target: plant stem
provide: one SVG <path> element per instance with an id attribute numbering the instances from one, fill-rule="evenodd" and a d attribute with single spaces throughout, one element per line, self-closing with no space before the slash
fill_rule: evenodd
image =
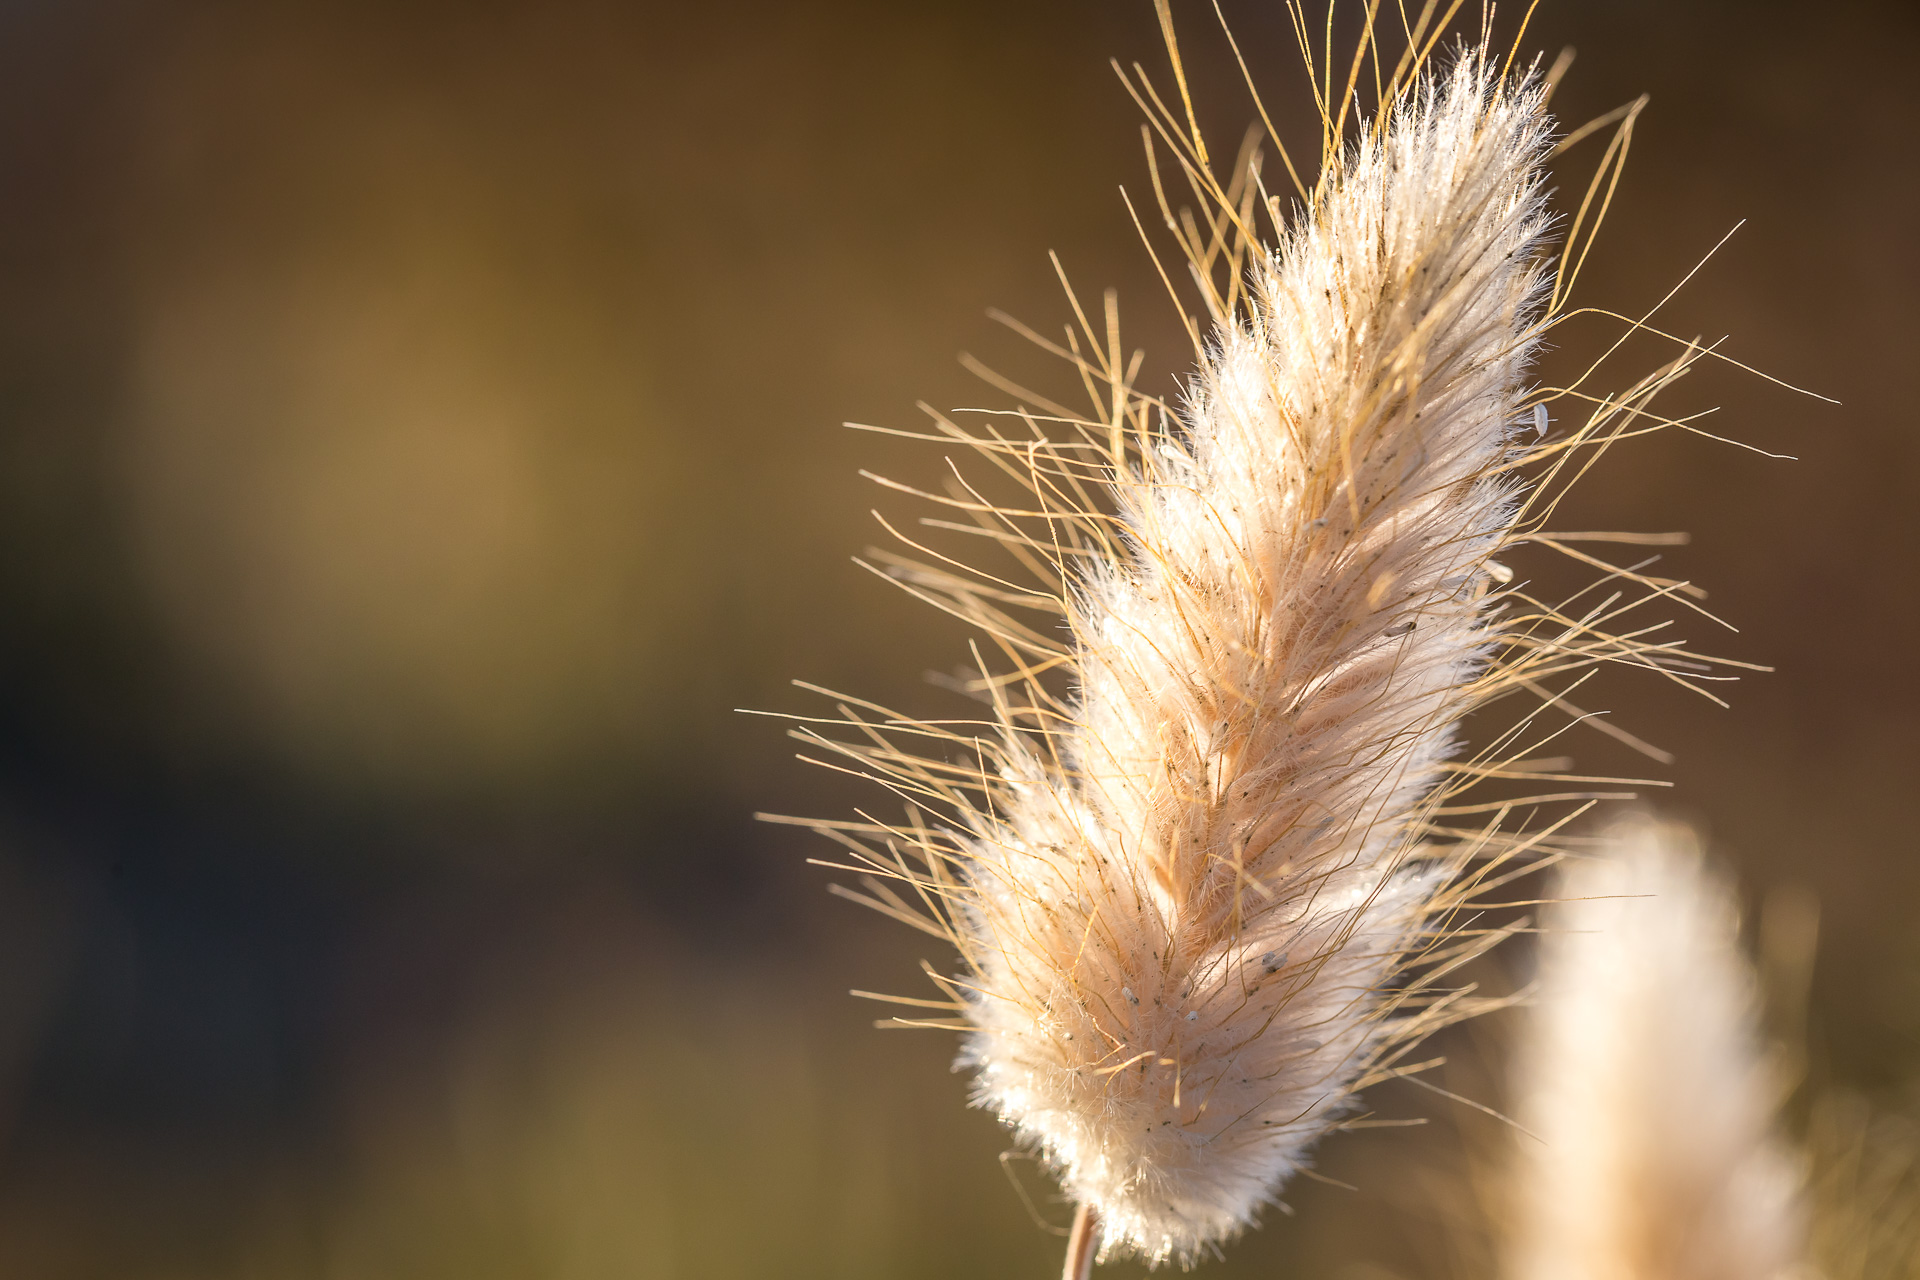
<path id="1" fill-rule="evenodd" d="M 1068 1237 L 1067 1250 L 1062 1280 L 1086 1280 L 1090 1275 L 1095 1254 L 1098 1249 L 1100 1232 L 1098 1218 L 1090 1206 L 1084 1203 L 1078 1205 Z"/>

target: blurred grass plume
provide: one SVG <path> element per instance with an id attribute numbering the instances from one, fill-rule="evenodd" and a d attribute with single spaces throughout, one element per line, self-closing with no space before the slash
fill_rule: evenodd
<path id="1" fill-rule="evenodd" d="M 1777 1133 L 1777 1110 L 1786 1090 L 1760 1036 L 1758 983 L 1740 948 L 1738 910 L 1731 883 L 1707 865 L 1696 836 L 1683 826 L 1639 815 L 1617 824 L 1594 855 L 1563 862 L 1554 906 L 1547 912 L 1535 1005 L 1516 1059 L 1515 1115 L 1526 1132 L 1516 1139 L 1507 1211 L 1501 1215 L 1509 1280 L 1781 1280 L 1799 1273 L 1806 1226 L 1798 1166 Z"/>

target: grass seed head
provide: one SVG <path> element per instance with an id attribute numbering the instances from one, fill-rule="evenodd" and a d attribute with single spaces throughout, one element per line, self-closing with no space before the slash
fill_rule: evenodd
<path id="1" fill-rule="evenodd" d="M 975 450 L 1013 497 L 961 477 L 930 500 L 1007 553 L 1010 573 L 973 568 L 900 535 L 917 556 L 878 554 L 875 569 L 980 630 L 972 692 L 991 709 L 979 722 L 926 721 L 844 698 L 841 735 L 810 725 L 796 734 L 907 801 L 905 820 L 810 821 L 844 847 L 866 888 L 841 892 L 955 944 L 964 971 L 935 977 L 940 1012 L 891 1023 L 963 1029 L 978 1103 L 999 1115 L 1097 1216 L 1105 1253 L 1191 1263 L 1249 1225 L 1369 1085 L 1402 1073 L 1406 1050 L 1432 1030 L 1490 1006 L 1442 979 L 1507 934 L 1466 908 L 1551 850 L 1560 819 L 1514 835 L 1504 822 L 1527 798 L 1465 804 L 1462 793 L 1489 779 L 1537 779 L 1564 765 L 1522 761 L 1536 716 L 1581 716 L 1566 687 L 1606 662 L 1656 669 L 1685 684 L 1699 661 L 1646 627 L 1613 634 L 1619 616 L 1685 587 L 1572 550 L 1540 530 L 1554 500 L 1594 450 L 1660 424 L 1648 402 L 1700 354 L 1691 347 L 1617 397 L 1529 387 L 1529 366 L 1572 281 L 1551 259 L 1543 171 L 1552 143 L 1542 81 L 1471 45 L 1435 70 L 1425 20 L 1367 120 L 1327 116 L 1320 178 L 1288 217 L 1249 149 L 1220 180 L 1184 102 L 1188 83 L 1168 27 L 1177 99 L 1127 79 L 1203 209 L 1173 212 L 1151 144 L 1156 200 L 1188 263 L 1206 319 L 1188 318 L 1200 361 L 1177 403 L 1138 389 L 1111 293 L 1100 326 L 1068 289 L 1078 323 L 1053 350 L 1082 378 L 1092 407 L 1080 413 L 1023 390 L 1025 407 L 974 426 L 937 414 L 931 439 Z M 1612 587 L 1575 610 L 1528 597 L 1497 557 L 1530 540 L 1601 568 Z M 1466 712 L 1518 693 L 1541 701 L 1464 761 L 1455 727 Z M 1583 405 L 1564 429 L 1548 433 L 1548 402 Z M 1588 803 L 1595 793 L 1563 790 L 1531 801 Z M 1609 148 L 1595 190 L 1625 154 Z"/>
<path id="2" fill-rule="evenodd" d="M 1453 722 L 1488 653 L 1485 561 L 1514 517 L 1512 486 L 1489 471 L 1508 457 L 1542 280 L 1539 160 L 1547 132 L 1536 89 L 1500 84 L 1479 61 L 1464 60 L 1443 80 L 1422 85 L 1382 137 L 1365 139 L 1310 213 L 1255 270 L 1246 320 L 1221 328 L 1180 423 L 1115 492 L 1129 552 L 1089 566 L 1070 605 L 1080 699 L 1046 746 L 1009 742 L 1002 767 L 1006 801 L 972 831 L 964 930 L 981 979 L 967 999 L 980 1099 L 1055 1160 L 1072 1195 L 1098 1208 L 1107 1240 L 1155 1258 L 1184 1258 L 1235 1233 L 1294 1171 L 1392 1034 L 1390 991 L 1403 958 L 1418 945 L 1447 874 L 1421 848 L 1423 806 L 1454 747 Z"/>

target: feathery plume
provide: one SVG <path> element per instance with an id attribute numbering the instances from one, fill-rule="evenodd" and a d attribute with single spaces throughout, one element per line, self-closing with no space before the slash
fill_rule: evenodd
<path id="1" fill-rule="evenodd" d="M 1494 477 L 1518 413 L 1544 232 L 1537 167 L 1546 132 L 1535 89 L 1508 90 L 1470 59 L 1441 83 L 1422 86 L 1384 137 L 1365 141 L 1308 222 L 1256 269 L 1247 322 L 1223 330 L 1185 410 L 1186 436 L 1160 440 L 1151 481 L 1116 492 L 1131 554 L 1087 566 L 1068 615 L 1081 647 L 1077 714 L 1054 729 L 1057 759 L 1022 740 L 1008 745 L 1002 769 L 1010 803 L 978 837 L 963 925 L 981 961 L 970 1048 L 982 1099 L 1064 1165 L 1070 1191 L 1098 1209 L 1106 1237 L 1158 1258 L 1232 1235 L 1300 1164 L 1306 1146 L 1340 1113 L 1384 1034 L 1377 1014 L 1401 957 L 1415 946 L 1445 872 L 1411 847 L 1422 803 L 1452 751 L 1461 698 L 1485 660 L 1484 561 L 1512 518 L 1511 486 Z"/>
<path id="2" fill-rule="evenodd" d="M 1797 1273 L 1802 1244 L 1796 1168 L 1772 1132 L 1781 1088 L 1759 1052 L 1756 983 L 1739 949 L 1737 911 L 1730 887 L 1707 869 L 1690 830 L 1641 816 L 1617 826 L 1608 854 L 1563 865 L 1559 902 L 1548 914 L 1536 1003 L 1518 1062 L 1517 1120 L 1528 1129 L 1514 1173 L 1507 1274 L 1511 1280 L 1778 1280 Z"/>
<path id="3" fill-rule="evenodd" d="M 1249 1225 L 1369 1084 L 1414 1071 L 1402 1057 L 1426 1033 L 1489 1005 L 1441 980 L 1512 930 L 1471 923 L 1463 908 L 1551 848 L 1554 823 L 1521 836 L 1503 828 L 1521 797 L 1465 805 L 1460 793 L 1486 778 L 1538 779 L 1563 766 L 1524 760 L 1523 734 L 1544 708 L 1584 716 L 1548 684 L 1608 661 L 1655 668 L 1684 684 L 1675 643 L 1607 630 L 1626 610 L 1685 588 L 1589 557 L 1539 529 L 1555 490 L 1586 452 L 1658 424 L 1646 403 L 1700 354 L 1692 348 L 1618 397 L 1527 387 L 1528 365 L 1572 278 L 1550 268 L 1542 171 L 1551 138 L 1540 79 L 1508 73 L 1482 44 L 1434 72 L 1429 5 L 1370 117 L 1347 135 L 1346 94 L 1324 94 L 1320 179 L 1289 221 L 1249 150 L 1221 183 L 1187 106 L 1184 122 L 1144 78 L 1124 77 L 1204 211 L 1172 210 L 1151 140 L 1155 198 L 1188 263 L 1212 330 L 1190 319 L 1200 363 L 1177 405 L 1139 390 L 1110 293 L 1101 332 L 1068 290 L 1079 323 L 1054 350 L 1082 377 L 1092 408 L 1078 413 L 987 373 L 1028 406 L 971 429 L 939 414 L 932 439 L 971 447 L 1016 488 L 1013 500 L 960 477 L 940 502 L 1008 554 L 1011 573 L 972 568 L 894 531 L 920 558 L 878 554 L 880 572 L 979 628 L 999 666 L 975 648 L 983 722 L 923 721 L 848 698 L 838 705 L 847 738 L 808 726 L 797 733 L 907 801 L 906 820 L 807 821 L 845 846 L 866 890 L 838 891 L 955 944 L 965 971 L 931 975 L 944 999 L 875 996 L 938 1011 L 889 1024 L 963 1029 L 978 1103 L 993 1110 L 1054 1168 L 1106 1255 L 1190 1263 Z M 1496 556 L 1530 540 L 1605 569 L 1617 589 L 1572 615 L 1522 594 Z M 1544 700 L 1470 760 L 1455 760 L 1462 714 L 1520 691 Z M 1566 395 L 1586 402 L 1585 420 L 1552 435 L 1545 405 Z M 1159 5 L 1181 104 L 1189 91 L 1165 4 Z M 1629 111 L 1593 189 L 1624 159 Z M 1531 801 L 1590 800 L 1579 787 Z"/>

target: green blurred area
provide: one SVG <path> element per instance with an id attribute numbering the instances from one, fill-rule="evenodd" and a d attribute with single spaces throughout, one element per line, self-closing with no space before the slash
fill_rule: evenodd
<path id="1" fill-rule="evenodd" d="M 1163 388 L 1190 351 L 1115 188 L 1144 189 L 1137 119 L 1106 58 L 1161 66 L 1149 3 L 1037 4 L 239 3 L 15 0 L 0 15 L 0 893 L 0 1274 L 41 1277 L 537 1278 L 1050 1274 L 1059 1243 L 1029 1219 L 1067 1214 L 967 1097 L 943 1035 L 874 1031 L 848 987 L 916 992 L 934 943 L 827 897 L 810 836 L 752 822 L 754 810 L 839 815 L 882 798 L 792 758 L 779 724 L 734 708 L 818 713 L 794 677 L 919 710 L 951 698 L 925 678 L 969 661 L 959 628 L 848 562 L 881 534 L 868 513 L 921 514 L 857 472 L 940 484 L 939 450 L 835 424 L 920 425 L 916 408 L 1003 402 L 953 360 L 962 349 L 1038 381 L 1059 375 L 984 312 L 997 306 L 1051 333 L 1069 317 L 1046 252 L 1088 293 L 1112 284 Z M 1535 16 L 1529 46 L 1580 51 L 1555 107 L 1574 123 L 1651 92 L 1626 177 L 1580 285 L 1585 302 L 1637 314 L 1746 220 L 1662 314 L 1669 329 L 1845 403 L 1838 409 L 1724 367 L 1688 379 L 1674 410 L 1724 406 L 1705 426 L 1797 462 L 1671 433 L 1617 449 L 1563 511 L 1563 528 L 1690 529 L 1663 569 L 1705 584 L 1736 636 L 1690 620 L 1703 648 L 1779 668 L 1731 687 L 1727 711 L 1646 680 L 1604 687 L 1621 725 L 1676 752 L 1670 810 L 1698 821 L 1755 898 L 1782 886 L 1816 894 L 1824 919 L 1811 1007 L 1819 1072 L 1874 1093 L 1900 1090 L 1920 1056 L 1920 877 L 1908 804 L 1919 765 L 1913 366 L 1920 114 L 1904 61 L 1920 30 L 1903 4 L 1560 3 Z M 1324 1167 L 1361 1191 L 1308 1182 L 1216 1274 L 1454 1274 L 1442 1176 L 1461 1116 L 1411 1088 L 1376 1100 L 1384 1115 L 1436 1115 L 1437 1130 L 1341 1136 Z M 1224 6 L 1290 142 L 1313 137 L 1291 34 L 1276 2 Z M 1224 148 L 1254 116 L 1208 4 L 1175 3 L 1204 117 Z M 1542 377 L 1564 377 L 1618 330 L 1597 319 L 1562 329 Z M 1597 735 L 1571 744 L 1592 767 L 1644 770 Z M 1597 155 L 1569 155 L 1562 189 L 1578 191 Z"/>

